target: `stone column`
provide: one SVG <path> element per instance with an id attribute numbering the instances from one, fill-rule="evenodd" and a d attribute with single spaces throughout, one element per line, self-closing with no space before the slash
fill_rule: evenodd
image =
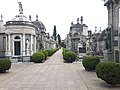
<path id="1" fill-rule="evenodd" d="M 5 55 L 8 55 L 8 37 L 6 33 L 6 46 Z"/>
<path id="2" fill-rule="evenodd" d="M 36 40 L 36 36 L 34 36 L 34 42 L 35 40 L 34 45 L 34 52 L 36 52 L 36 43 L 37 45 Z"/>
<path id="3" fill-rule="evenodd" d="M 31 55 L 33 54 L 33 35 L 31 35 L 31 43 L 30 47 Z"/>
<path id="4" fill-rule="evenodd" d="M 22 47 L 23 47 L 22 53 L 23 51 L 23 57 L 25 54 L 25 33 L 23 33 L 23 43 L 22 41 L 23 45 Z"/>
<path id="5" fill-rule="evenodd" d="M 8 55 L 11 56 L 11 41 L 10 34 L 8 34 Z"/>

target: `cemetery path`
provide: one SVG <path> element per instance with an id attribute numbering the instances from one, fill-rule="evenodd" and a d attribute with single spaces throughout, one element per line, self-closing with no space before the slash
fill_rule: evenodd
<path id="1" fill-rule="evenodd" d="M 120 90 L 120 87 L 114 88 L 109 87 L 101 80 L 97 78 L 95 72 L 89 72 L 85 71 L 81 64 L 81 62 L 68 63 L 64 63 L 63 60 L 62 54 L 62 50 L 58 50 L 53 56 L 49 57 L 45 63 L 33 64 L 25 63 L 17 64 L 13 64 L 12 67 L 9 72 L 4 74 L 0 74 L 0 90 Z"/>
<path id="2" fill-rule="evenodd" d="M 45 63 L 35 64 L 30 65 L 21 67 L 23 69 L 21 69 L 17 72 L 14 74 L 13 74 L 2 81 L 0 83 L 0 90 L 87 90 L 86 86 L 79 75 L 76 69 L 71 63 L 69 64 L 63 62 L 62 54 L 62 50 L 58 50 L 53 56 L 49 57 Z M 6 74 L 13 73 L 15 72 L 12 70 L 11 70 Z M 19 64 L 18 64 L 19 66 L 23 64 Z M 14 70 L 16 69 L 14 68 L 13 68 Z M 17 68 L 17 65 L 16 66 Z"/>

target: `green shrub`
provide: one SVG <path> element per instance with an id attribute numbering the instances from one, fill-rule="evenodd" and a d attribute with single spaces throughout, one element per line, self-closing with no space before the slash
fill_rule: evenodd
<path id="1" fill-rule="evenodd" d="M 52 53 L 53 54 L 60 49 L 58 48 L 53 48 L 51 49 Z"/>
<path id="2" fill-rule="evenodd" d="M 42 50 L 39 52 L 42 52 L 45 56 L 45 61 L 47 59 L 48 53 L 46 50 Z"/>
<path id="3" fill-rule="evenodd" d="M 64 48 L 63 49 L 62 55 L 63 54 L 65 54 L 63 53 L 70 51 L 68 49 Z"/>
<path id="4" fill-rule="evenodd" d="M 97 77 L 102 79 L 103 80 L 107 83 L 111 85 L 116 85 L 120 84 L 120 64 L 119 64 L 115 62 L 103 62 L 99 63 L 96 67 L 96 71 Z"/>
<path id="5" fill-rule="evenodd" d="M 62 51 L 63 59 L 66 60 L 67 59 L 66 56 L 66 52 L 70 51 L 69 50 L 65 48 L 63 48 L 63 53 Z"/>
<path id="6" fill-rule="evenodd" d="M 54 49 L 49 49 L 51 50 L 51 54 L 52 56 L 55 52 L 55 50 Z"/>
<path id="7" fill-rule="evenodd" d="M 74 62 L 75 61 L 77 56 L 76 55 L 74 52 L 69 51 L 64 53 L 65 54 L 64 57 L 65 61 L 68 62 Z"/>
<path id="8" fill-rule="evenodd" d="M 89 71 L 90 70 L 95 70 L 96 65 L 100 62 L 100 61 L 99 57 L 95 56 L 84 56 L 82 62 L 83 65 L 85 69 Z"/>
<path id="9" fill-rule="evenodd" d="M 45 59 L 45 55 L 41 52 L 37 52 L 33 54 L 32 57 L 32 62 L 39 63 L 40 63 Z"/>
<path id="10" fill-rule="evenodd" d="M 63 59 L 66 60 L 67 59 L 66 54 L 66 52 L 63 52 Z"/>
<path id="11" fill-rule="evenodd" d="M 45 50 L 48 52 L 48 56 L 51 56 L 52 55 L 52 51 L 50 50 Z"/>
<path id="12" fill-rule="evenodd" d="M 5 58 L 1 58 L 0 61 L 0 73 L 5 72 L 7 71 L 5 70 L 9 70 L 11 67 L 11 61 L 9 59 Z"/>
<path id="13" fill-rule="evenodd" d="M 59 48 L 53 48 L 45 51 L 49 52 L 48 53 L 48 56 L 50 56 L 54 54 L 55 52 L 59 50 Z"/>

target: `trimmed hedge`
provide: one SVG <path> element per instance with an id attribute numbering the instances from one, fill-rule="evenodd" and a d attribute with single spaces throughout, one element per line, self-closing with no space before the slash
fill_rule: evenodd
<path id="1" fill-rule="evenodd" d="M 32 56 L 32 60 L 30 61 L 37 63 L 39 63 L 44 62 L 42 61 L 47 59 L 47 56 L 51 56 L 53 54 L 57 51 L 59 50 L 59 48 L 55 48 L 55 49 L 46 50 L 42 50 L 39 52 L 34 53 Z"/>
<path id="2" fill-rule="evenodd" d="M 73 52 L 65 48 L 63 48 L 63 53 L 62 51 L 63 58 L 65 62 L 71 62 L 71 63 L 75 61 L 77 57 L 76 53 Z"/>
<path id="3" fill-rule="evenodd" d="M 44 59 L 45 61 L 45 55 L 41 52 L 37 52 L 33 54 L 32 57 L 32 62 L 39 63 L 41 63 Z"/>
<path id="4" fill-rule="evenodd" d="M 48 52 L 48 56 L 51 56 L 52 55 L 52 51 L 50 50 L 45 50 Z"/>
<path id="5" fill-rule="evenodd" d="M 82 63 L 84 67 L 87 71 L 91 70 L 95 70 L 96 65 L 100 62 L 100 61 L 99 57 L 95 56 L 84 56 L 82 62 Z"/>
<path id="6" fill-rule="evenodd" d="M 67 61 L 66 52 L 70 51 L 68 50 L 69 49 L 63 48 L 63 53 L 62 51 L 63 58 L 65 61 L 66 59 Z"/>
<path id="7" fill-rule="evenodd" d="M 39 52 L 42 52 L 45 56 L 45 60 L 46 60 L 48 56 L 48 52 L 46 50 L 42 50 Z"/>
<path id="8" fill-rule="evenodd" d="M 96 67 L 96 71 L 97 77 L 102 79 L 103 80 L 107 83 L 114 86 L 120 84 L 120 64 L 115 62 L 103 62 L 99 63 Z"/>
<path id="9" fill-rule="evenodd" d="M 48 52 L 48 56 L 50 56 L 54 54 L 55 52 L 59 50 L 59 48 L 53 48 L 55 49 L 51 48 L 53 49 L 45 50 Z"/>
<path id="10" fill-rule="evenodd" d="M 9 59 L 5 58 L 0 58 L 0 73 L 3 73 L 7 71 L 5 70 L 9 70 L 11 67 L 11 61 Z"/>
<path id="11" fill-rule="evenodd" d="M 77 56 L 76 55 L 74 52 L 68 51 L 69 52 L 65 52 L 64 59 L 65 57 L 65 62 L 74 62 L 75 61 Z"/>

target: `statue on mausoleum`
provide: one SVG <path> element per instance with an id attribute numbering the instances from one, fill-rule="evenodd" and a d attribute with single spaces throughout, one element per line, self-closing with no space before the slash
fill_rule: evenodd
<path id="1" fill-rule="evenodd" d="M 18 2 L 19 6 L 19 13 L 22 14 L 23 14 L 23 12 L 22 3 L 20 2 Z"/>

